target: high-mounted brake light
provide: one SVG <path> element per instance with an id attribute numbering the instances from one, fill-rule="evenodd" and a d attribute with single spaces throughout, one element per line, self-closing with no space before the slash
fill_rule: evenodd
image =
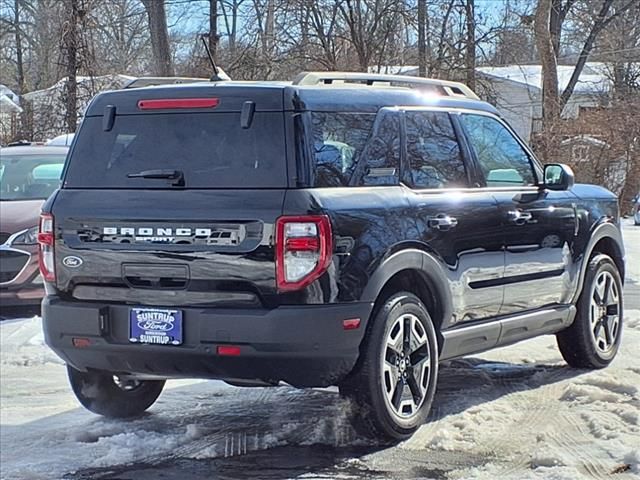
<path id="1" fill-rule="evenodd" d="M 138 108 L 142 110 L 165 109 L 181 109 L 204 108 L 215 108 L 219 103 L 219 98 L 183 98 L 181 99 L 153 99 L 139 100 L 137 104 Z"/>
<path id="2" fill-rule="evenodd" d="M 298 290 L 307 286 L 320 277 L 327 269 L 331 261 L 333 245 L 330 219 L 324 215 L 307 215 L 305 216 L 284 216 L 277 219 L 276 224 L 276 270 L 277 286 L 279 291 L 289 291 Z"/>
<path id="3" fill-rule="evenodd" d="M 41 214 L 40 219 L 40 225 L 38 237 L 39 251 L 39 266 L 42 278 L 46 281 L 51 282 L 55 282 L 54 240 L 54 217 L 50 214 Z"/>

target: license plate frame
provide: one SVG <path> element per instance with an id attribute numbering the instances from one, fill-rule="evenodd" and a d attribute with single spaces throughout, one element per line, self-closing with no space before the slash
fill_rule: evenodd
<path id="1" fill-rule="evenodd" d="M 135 307 L 130 309 L 129 314 L 129 343 L 157 345 L 177 346 L 183 344 L 183 311 L 179 309 L 147 307 Z"/>

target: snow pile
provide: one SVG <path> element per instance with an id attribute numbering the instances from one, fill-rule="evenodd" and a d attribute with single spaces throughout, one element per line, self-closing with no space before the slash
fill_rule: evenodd
<path id="1" fill-rule="evenodd" d="M 0 340 L 2 348 L 2 354 L 0 358 L 0 364 L 5 368 L 9 366 L 36 366 L 48 363 L 63 364 L 62 360 L 58 357 L 49 349 L 45 346 L 41 320 L 39 316 L 23 320 L 11 320 L 3 321 L 0 331 Z"/>
<path id="2" fill-rule="evenodd" d="M 401 445 L 403 449 L 424 451 L 425 456 L 455 451 L 460 457 L 482 455 L 486 461 L 485 465 L 455 469 L 449 472 L 448 478 L 485 480 L 502 479 L 539 479 L 576 480 L 595 477 L 604 478 L 618 471 L 640 473 L 640 371 L 637 354 L 640 343 L 640 330 L 626 329 L 618 356 L 609 368 L 596 371 L 575 370 L 567 367 L 562 360 L 552 337 L 543 337 L 485 354 L 481 358 L 466 359 L 443 365 L 431 421 L 422 427 L 414 437 Z M 625 324 L 637 325 L 640 321 L 640 310 L 630 310 L 626 312 Z M 512 363 L 524 358 L 537 358 L 537 363 Z"/>

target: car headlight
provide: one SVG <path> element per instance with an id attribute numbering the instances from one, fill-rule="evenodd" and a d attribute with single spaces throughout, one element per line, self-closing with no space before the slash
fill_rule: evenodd
<path id="1" fill-rule="evenodd" d="M 39 229 L 38 225 L 28 229 L 22 232 L 15 236 L 11 242 L 12 245 L 34 245 L 38 243 L 38 237 Z"/>

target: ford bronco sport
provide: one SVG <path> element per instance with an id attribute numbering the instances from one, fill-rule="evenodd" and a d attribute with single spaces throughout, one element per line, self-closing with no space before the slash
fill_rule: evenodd
<path id="1" fill-rule="evenodd" d="M 42 313 L 47 344 L 66 361 L 71 386 L 80 403 L 95 413 L 113 417 L 137 416 L 154 403 L 168 378 L 190 377 L 216 379 L 243 386 L 290 384 L 298 388 L 337 385 L 342 394 L 354 399 L 356 427 L 382 438 L 405 439 L 424 422 L 435 394 L 439 361 L 472 354 L 544 334 L 555 334 L 562 357 L 574 368 L 603 368 L 613 360 L 621 341 L 624 258 L 617 198 L 602 187 L 575 184 L 570 168 L 557 164 L 543 166 L 492 106 L 481 101 L 464 85 L 430 79 L 332 72 L 302 74 L 292 83 L 230 81 L 138 88 L 102 93 L 93 99 L 73 143 L 60 188 L 43 207 L 39 237 L 42 273 L 47 291 Z"/>

